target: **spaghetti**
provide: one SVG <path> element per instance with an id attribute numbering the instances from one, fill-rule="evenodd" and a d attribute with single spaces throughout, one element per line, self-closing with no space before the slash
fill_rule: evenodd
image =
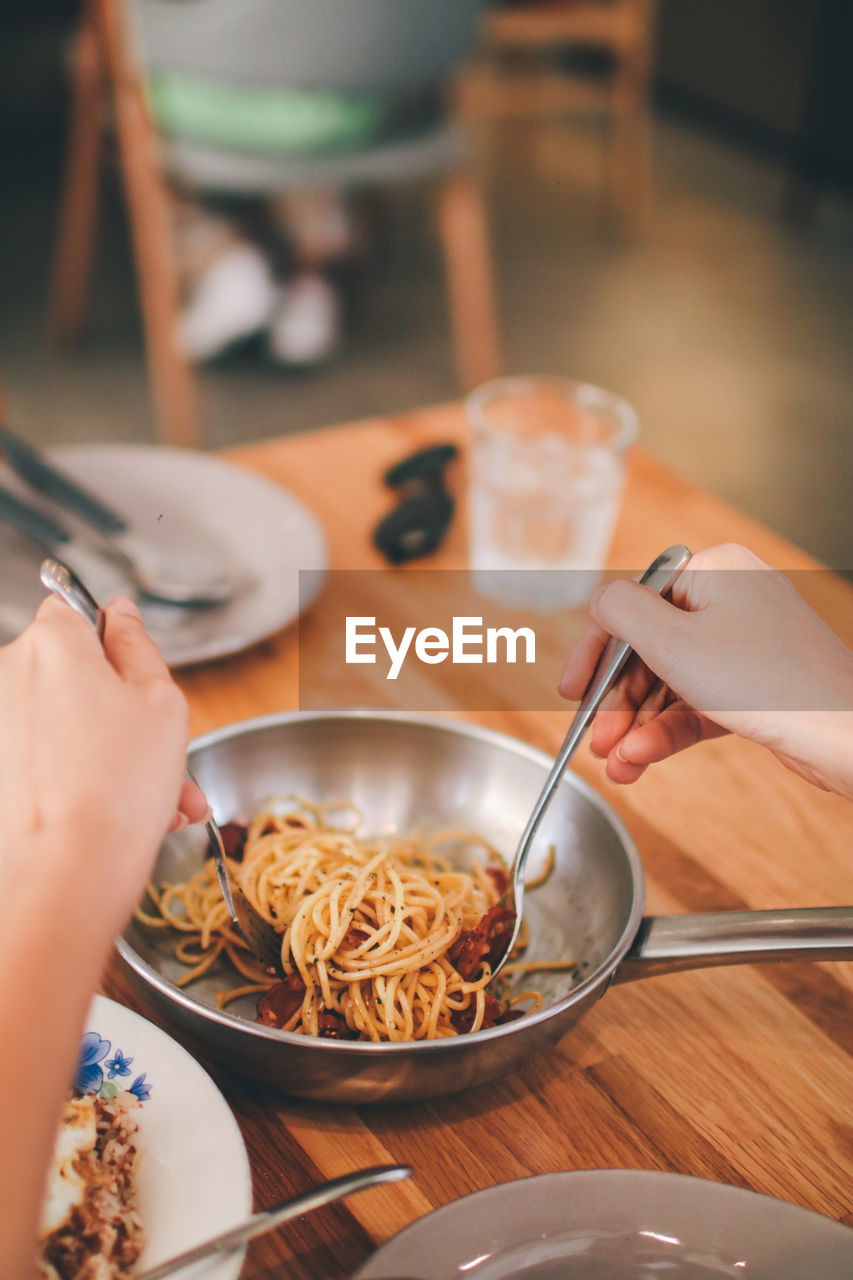
<path id="1" fill-rule="evenodd" d="M 258 1021 L 289 1031 L 332 1038 L 389 1041 L 432 1039 L 476 1031 L 521 1015 L 524 1002 L 538 1008 L 543 1001 L 535 991 L 499 998 L 486 990 L 515 920 L 514 911 L 499 905 L 508 877 L 494 850 L 480 838 L 451 830 L 426 839 L 358 838 L 353 827 L 333 825 L 326 816 L 341 806 L 314 806 L 300 800 L 284 811 L 275 803 L 255 815 L 246 828 L 232 822 L 223 827 L 230 874 L 257 912 L 281 933 L 281 975 L 262 970 L 233 926 L 221 897 L 212 860 L 187 883 L 147 889 L 158 914 L 136 913 L 144 923 L 182 932 L 175 954 L 189 968 L 178 984 L 183 986 L 204 974 L 223 953 L 244 979 L 244 984 L 217 996 L 220 1006 L 240 995 L 258 994 Z M 455 870 L 439 851 L 443 844 L 462 841 L 482 847 L 486 863 L 472 862 L 471 874 Z"/>

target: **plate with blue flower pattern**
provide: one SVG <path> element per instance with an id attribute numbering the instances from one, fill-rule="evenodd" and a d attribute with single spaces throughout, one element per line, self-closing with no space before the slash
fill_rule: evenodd
<path id="1" fill-rule="evenodd" d="M 123 1090 L 136 1096 L 142 1105 L 133 1113 L 139 1127 L 138 1204 L 146 1238 L 138 1269 L 146 1270 L 246 1219 L 252 1211 L 251 1175 L 247 1154 L 238 1125 L 216 1085 L 190 1054 L 155 1025 L 115 1001 L 96 995 L 87 1014 L 74 1082 L 75 1089 L 110 1097 Z M 243 1250 L 186 1273 L 188 1278 L 203 1274 L 205 1280 L 236 1280 L 242 1266 Z"/>

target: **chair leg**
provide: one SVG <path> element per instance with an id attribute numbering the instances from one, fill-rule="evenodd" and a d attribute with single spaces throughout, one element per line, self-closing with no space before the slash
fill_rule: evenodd
<path id="1" fill-rule="evenodd" d="M 195 376 L 174 340 L 179 308 L 179 288 L 168 197 L 158 162 L 156 137 L 144 102 L 141 87 L 127 56 L 114 0 L 97 0 L 100 29 L 104 40 L 114 92 L 118 141 L 139 281 L 150 379 L 164 441 L 179 446 L 194 446 L 200 441 Z"/>
<path id="2" fill-rule="evenodd" d="M 92 261 L 97 211 L 99 165 L 101 142 L 101 66 L 98 43 L 91 5 L 86 5 L 75 41 L 69 133 L 47 317 L 48 336 L 53 341 L 71 341 L 80 334 Z"/>
<path id="3" fill-rule="evenodd" d="M 652 146 L 651 85 L 657 0 L 632 0 L 624 6 L 631 38 L 618 61 L 613 86 L 613 118 L 608 180 L 610 210 L 616 222 L 627 232 L 640 232 L 646 227 L 650 213 L 651 191 L 651 152 Z"/>
<path id="4" fill-rule="evenodd" d="M 464 389 L 468 390 L 497 376 L 500 369 L 500 359 L 494 286 L 485 212 L 479 187 L 472 175 L 465 171 L 455 171 L 443 181 L 439 196 L 439 221 L 445 261 L 455 359 L 460 381 Z"/>
<path id="5" fill-rule="evenodd" d="M 630 234 L 641 234 L 649 221 L 651 186 L 650 176 L 651 160 L 651 121 L 649 109 L 644 105 L 636 105 L 629 109 L 617 111 L 611 123 L 611 142 L 608 159 L 607 190 L 609 211 L 613 224 Z"/>

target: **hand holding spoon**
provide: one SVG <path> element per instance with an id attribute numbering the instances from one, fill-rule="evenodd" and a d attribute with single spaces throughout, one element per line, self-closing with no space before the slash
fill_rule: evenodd
<path id="1" fill-rule="evenodd" d="M 514 925 L 504 950 L 493 966 L 492 977 L 496 976 L 507 961 L 516 943 L 521 926 L 524 889 L 524 868 L 539 826 L 561 778 L 606 695 L 613 686 L 632 652 L 628 643 L 611 636 L 605 647 L 595 671 L 573 718 L 568 731 L 517 847 L 509 873 L 509 882 L 500 904 L 515 912 Z M 669 548 L 656 558 L 638 581 L 663 595 L 670 589 L 691 557 L 689 549 L 681 544 Z"/>
<path id="2" fill-rule="evenodd" d="M 210 813 L 204 824 L 209 841 L 219 885 L 231 919 L 240 932 L 252 952 L 264 967 L 280 972 L 281 964 L 281 939 L 274 927 L 257 912 L 237 884 L 232 887 L 228 874 L 225 849 L 221 832 L 216 821 Z M 92 595 L 74 571 L 60 561 L 50 558 L 42 562 L 40 574 L 43 585 L 57 594 L 92 625 L 103 643 L 105 614 Z M 194 785 L 199 785 L 187 765 L 184 776 Z"/>

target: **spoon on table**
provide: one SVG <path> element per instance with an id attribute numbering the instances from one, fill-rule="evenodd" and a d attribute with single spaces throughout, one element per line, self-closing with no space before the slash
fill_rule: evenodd
<path id="1" fill-rule="evenodd" d="M 195 545 L 170 545 L 166 551 L 129 525 L 125 519 L 47 460 L 42 453 L 0 423 L 0 452 L 9 466 L 31 486 L 76 515 L 95 531 L 95 537 L 80 537 L 44 511 L 0 486 L 0 517 L 51 552 L 58 553 L 87 574 L 100 563 L 111 560 L 121 568 L 141 594 L 164 603 L 183 606 L 220 605 L 232 597 L 239 584 L 235 575 L 223 569 L 216 550 L 198 540 Z"/>
<path id="2" fill-rule="evenodd" d="M 105 614 L 82 581 L 68 566 L 53 558 L 43 560 L 40 570 L 40 577 L 44 586 L 59 596 L 92 625 L 103 644 Z M 219 885 L 233 922 L 239 929 L 240 923 L 225 864 L 225 851 L 220 828 L 211 814 L 204 824 L 213 856 Z M 197 786 L 197 781 L 187 765 L 185 772 L 186 779 Z M 264 960 L 265 956 L 256 951 L 259 959 Z M 246 936 L 246 941 L 252 946 L 250 939 Z"/>
<path id="3" fill-rule="evenodd" d="M 540 824 L 565 770 L 597 712 L 605 696 L 613 686 L 633 651 L 628 643 L 611 636 L 604 649 L 591 679 L 577 708 L 568 731 L 518 844 L 509 872 L 509 883 L 499 905 L 515 912 L 513 929 L 501 954 L 492 967 L 492 977 L 496 976 L 506 963 L 516 943 L 521 927 L 524 890 L 524 869 Z M 692 556 L 687 546 L 676 545 L 669 548 L 655 559 L 638 581 L 663 595 L 671 588 Z"/>
<path id="4" fill-rule="evenodd" d="M 405 1179 L 411 1176 L 413 1170 L 408 1166 L 377 1166 L 340 1177 L 252 1216 L 245 1222 L 140 1274 L 136 1280 L 162 1280 L 176 1272 L 218 1253 L 228 1252 L 294 1218 L 343 1198 L 374 1186 Z"/>

